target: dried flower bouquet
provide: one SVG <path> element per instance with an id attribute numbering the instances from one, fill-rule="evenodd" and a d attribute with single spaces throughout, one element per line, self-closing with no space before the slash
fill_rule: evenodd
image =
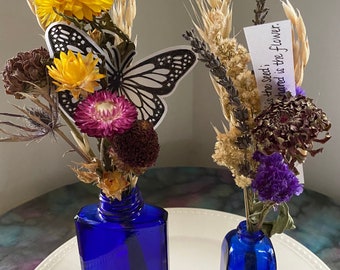
<path id="1" fill-rule="evenodd" d="M 160 149 L 155 128 L 161 123 L 167 111 L 167 107 L 163 97 L 172 93 L 180 79 L 188 73 L 196 62 L 196 57 L 189 46 L 177 46 L 160 51 L 136 63 L 132 61 L 136 53 L 136 44 L 131 39 L 133 22 L 136 15 L 136 0 L 130 0 L 72 0 L 62 1 L 40 0 L 27 0 L 28 4 L 45 34 L 47 49 L 41 48 L 19 53 L 7 62 L 2 74 L 6 93 L 13 96 L 20 101 L 29 100 L 33 106 L 15 106 L 20 113 L 0 113 L 9 120 L 0 121 L 1 142 L 37 141 L 48 135 L 59 136 L 67 142 L 73 151 L 79 154 L 83 161 L 75 163 L 71 168 L 82 182 L 96 184 L 108 197 L 120 200 L 124 192 L 129 192 L 136 184 L 139 176 L 155 163 Z M 92 149 L 89 138 L 93 137 L 98 149 Z M 65 126 L 70 129 L 74 141 L 64 131 Z"/>
<path id="2" fill-rule="evenodd" d="M 231 35 L 232 23 L 232 0 L 197 0 L 191 2 L 193 10 L 193 22 L 196 30 L 188 31 L 183 35 L 191 44 L 194 51 L 199 55 L 199 59 L 208 67 L 212 83 L 219 98 L 227 124 L 221 132 L 215 127 L 217 138 L 213 160 L 219 165 L 227 167 L 233 174 L 236 185 L 243 189 L 244 193 L 245 211 L 248 230 L 253 231 L 262 230 L 269 236 L 294 227 L 294 222 L 289 213 L 287 202 L 295 195 L 302 194 L 303 186 L 297 178 L 298 173 L 297 164 L 305 161 L 308 153 L 313 156 L 321 152 L 322 148 L 315 149 L 314 143 L 324 143 L 330 139 L 329 130 L 331 126 L 325 113 L 313 103 L 312 99 L 307 97 L 301 87 L 305 68 L 309 57 L 309 45 L 303 20 L 301 14 L 295 10 L 288 0 L 282 2 L 283 9 L 292 26 L 294 64 L 296 92 L 294 97 L 289 91 L 281 95 L 266 108 L 262 109 L 255 76 L 250 66 L 251 58 L 248 50 Z M 263 24 L 269 9 L 265 7 L 266 0 L 256 0 L 255 18 L 253 20 L 254 25 Z M 268 215 L 273 209 L 276 214 L 272 219 L 268 219 Z"/>

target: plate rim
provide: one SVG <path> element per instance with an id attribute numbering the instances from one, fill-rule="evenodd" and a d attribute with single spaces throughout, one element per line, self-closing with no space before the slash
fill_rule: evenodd
<path id="1" fill-rule="evenodd" d="M 316 268 L 314 269 L 327 270 L 331 269 L 316 255 L 306 247 L 296 240 L 286 234 L 282 234 L 277 234 L 271 237 L 271 239 L 274 245 L 279 242 L 288 248 L 295 253 L 298 257 L 302 259 L 309 264 L 313 264 Z M 185 207 L 169 207 L 164 209 L 168 211 L 170 217 L 176 215 L 191 215 L 216 217 L 225 219 L 230 221 L 230 219 L 234 221 L 236 227 L 239 221 L 244 220 L 244 217 L 236 214 L 210 209 L 197 208 Z M 76 236 L 74 236 L 68 240 L 49 254 L 34 270 L 48 270 L 57 265 L 65 256 L 69 252 L 77 248 L 77 241 Z"/>

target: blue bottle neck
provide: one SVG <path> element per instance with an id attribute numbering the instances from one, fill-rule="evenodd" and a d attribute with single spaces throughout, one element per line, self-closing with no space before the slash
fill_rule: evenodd
<path id="1" fill-rule="evenodd" d="M 262 240 L 264 238 L 265 234 L 260 230 L 255 232 L 251 232 L 247 230 L 247 226 L 246 221 L 241 221 L 237 228 L 237 234 L 240 240 L 250 244 L 251 243 L 255 243 Z"/>
<path id="2" fill-rule="evenodd" d="M 144 203 L 141 193 L 138 187 L 134 187 L 128 194 L 123 194 L 121 201 L 117 199 L 111 199 L 106 196 L 103 192 L 100 193 L 99 198 L 98 214 L 103 220 L 113 222 L 121 222 L 126 221 L 133 220 L 139 216 L 142 209 L 143 209 Z"/>

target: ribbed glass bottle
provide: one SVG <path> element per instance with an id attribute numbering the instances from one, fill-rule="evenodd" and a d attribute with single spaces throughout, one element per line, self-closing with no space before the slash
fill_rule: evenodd
<path id="1" fill-rule="evenodd" d="M 271 241 L 262 231 L 252 232 L 247 231 L 246 221 L 242 221 L 237 228 L 229 232 L 224 239 L 222 246 L 221 270 L 275 270 L 277 269 L 275 253 Z"/>
<path id="2" fill-rule="evenodd" d="M 99 204 L 94 204 L 83 207 L 75 217 L 75 224 L 82 270 L 168 270 L 167 224 L 168 213 L 162 208 L 146 204 L 145 205 L 139 189 L 136 186 L 128 195 L 124 196 L 121 201 L 117 200 L 111 200 L 101 193 L 99 197 Z"/>

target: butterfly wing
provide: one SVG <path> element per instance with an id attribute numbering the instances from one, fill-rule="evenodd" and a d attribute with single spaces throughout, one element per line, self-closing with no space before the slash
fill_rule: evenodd
<path id="1" fill-rule="evenodd" d="M 167 105 L 163 98 L 173 93 L 180 80 L 192 69 L 197 61 L 195 53 L 191 50 L 189 46 L 176 46 L 157 52 L 127 68 L 123 73 L 123 78 L 119 90 L 119 94 L 126 96 L 129 100 L 135 104 L 139 113 L 139 118 L 150 121 L 157 127 L 163 119 L 167 111 Z"/>
<path id="2" fill-rule="evenodd" d="M 112 58 L 116 59 L 115 62 L 110 61 L 110 55 L 115 53 L 108 50 L 104 50 L 97 45 L 85 32 L 72 26 L 61 22 L 51 24 L 45 31 L 45 38 L 49 52 L 51 57 L 58 57 L 61 52 L 66 52 L 70 50 L 76 53 L 80 52 L 83 56 L 91 52 L 99 59 L 98 64 L 99 67 L 105 66 L 105 69 L 111 74 L 117 74 L 117 69 L 115 65 L 118 65 L 117 61 L 119 61 L 116 54 Z M 66 91 L 58 93 L 59 104 L 65 113 L 71 118 L 79 102 L 79 100 L 74 99 L 70 92 Z M 114 40 L 113 36 L 111 40 Z"/>
<path id="3" fill-rule="evenodd" d="M 98 46 L 96 42 L 85 32 L 71 25 L 61 22 L 55 22 L 50 25 L 46 30 L 45 34 L 45 38 L 49 52 L 51 57 L 58 57 L 59 52 L 63 52 L 67 53 L 68 49 L 76 53 L 80 52 L 83 56 L 91 52 L 96 56 L 99 57 L 99 64 L 102 64 L 103 58 L 106 60 L 106 68 L 112 72 L 112 70 L 115 70 L 115 63 L 111 63 L 109 55 L 113 53 L 108 48 L 114 47 L 114 36 L 112 32 L 112 43 L 108 42 L 105 45 L 105 50 Z"/>
<path id="4" fill-rule="evenodd" d="M 172 93 L 183 76 L 191 70 L 197 61 L 196 56 L 191 50 L 189 46 L 179 46 L 160 51 L 132 65 L 131 63 L 136 51 L 132 50 L 121 60 L 118 49 L 112 44 L 106 44 L 104 48 L 99 47 L 86 33 L 70 25 L 62 23 L 52 23 L 46 30 L 45 36 L 47 44 L 51 57 L 57 56 L 61 52 L 67 52 L 68 50 L 85 55 L 91 52 L 99 58 L 98 65 L 105 68 L 108 76 L 108 87 L 113 91 L 118 91 L 118 95 L 123 95 L 131 101 L 136 107 L 139 114 L 139 118 L 150 121 L 157 127 L 161 122 L 167 111 L 167 106 L 163 98 Z M 72 120 L 73 113 L 79 102 L 72 97 L 71 93 L 67 91 L 58 93 L 60 106 Z"/>

